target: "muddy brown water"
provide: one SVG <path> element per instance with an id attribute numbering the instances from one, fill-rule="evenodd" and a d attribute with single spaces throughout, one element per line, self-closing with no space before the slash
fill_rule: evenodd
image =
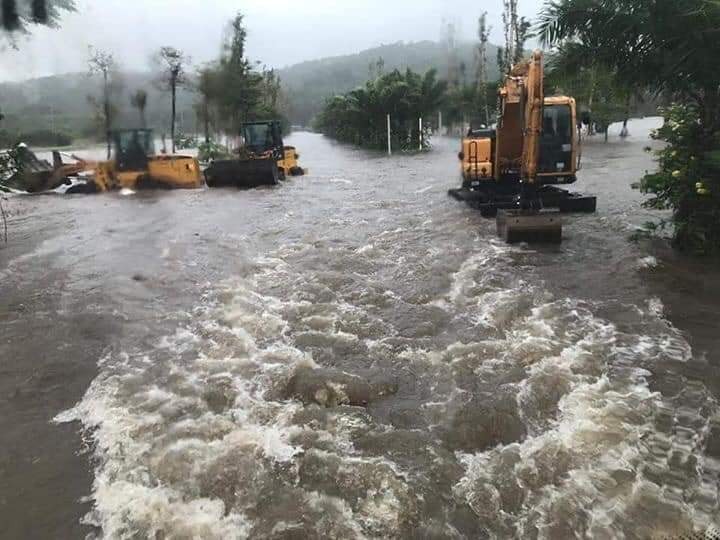
<path id="1" fill-rule="evenodd" d="M 653 162 L 643 151 L 652 121 L 637 121 L 627 142 L 589 143 L 578 189 L 599 195 L 598 215 L 568 217 L 562 247 L 506 246 L 495 239 L 494 224 L 445 195 L 456 183 L 456 141 L 440 139 L 430 154 L 389 158 L 338 145 L 317 135 L 299 133 L 291 137 L 311 174 L 277 188 L 244 192 L 228 190 L 69 197 L 48 196 L 10 199 L 10 244 L 0 252 L 0 538 L 549 538 L 669 538 L 717 526 L 720 459 L 718 328 L 720 272 L 711 264 L 684 259 L 659 242 L 634 242 L 628 237 L 653 214 L 640 208 L 642 196 L 629 187 Z"/>

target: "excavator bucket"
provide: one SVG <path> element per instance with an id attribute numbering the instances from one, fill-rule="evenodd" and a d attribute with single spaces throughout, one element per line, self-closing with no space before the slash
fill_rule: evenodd
<path id="1" fill-rule="evenodd" d="M 223 187 L 234 187 L 242 189 L 249 189 L 264 186 L 273 186 L 280 183 L 280 173 L 277 162 L 273 157 L 268 159 L 225 160 L 213 162 L 205 172 L 206 183 L 210 188 Z"/>
<path id="2" fill-rule="evenodd" d="M 521 243 L 537 243 L 560 244 L 562 240 L 562 218 L 559 212 L 512 210 L 500 210 L 497 217 L 497 231 L 501 239 L 510 244 Z"/>

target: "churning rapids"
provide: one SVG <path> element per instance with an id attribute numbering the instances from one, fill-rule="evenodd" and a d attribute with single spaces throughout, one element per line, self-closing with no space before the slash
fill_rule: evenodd
<path id="1" fill-rule="evenodd" d="M 598 215 L 568 217 L 563 247 L 508 247 L 495 239 L 494 224 L 445 195 L 457 182 L 456 141 L 440 139 L 431 154 L 390 158 L 340 146 L 312 133 L 292 136 L 311 175 L 273 190 L 149 193 L 130 196 L 11 198 L 10 246 L 1 253 L 0 434 L 0 517 L 11 537 L 74 537 L 180 539 L 410 538 L 629 539 L 672 537 L 717 527 L 720 453 L 717 274 L 703 274 L 656 243 L 630 241 L 630 235 L 652 215 L 640 208 L 642 197 L 630 187 L 653 162 L 643 150 L 651 121 L 637 121 L 628 143 L 588 144 L 578 190 L 599 195 Z"/>

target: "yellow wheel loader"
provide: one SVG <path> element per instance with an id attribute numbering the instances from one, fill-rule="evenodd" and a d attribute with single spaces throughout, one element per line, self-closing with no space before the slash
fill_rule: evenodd
<path id="1" fill-rule="evenodd" d="M 289 176 L 301 176 L 306 173 L 298 164 L 299 155 L 294 147 L 284 145 L 280 121 L 265 121 L 244 123 L 241 129 L 243 145 L 237 158 L 215 161 L 205 170 L 205 177 L 208 187 L 227 187 L 252 188 L 268 185 L 276 185 L 282 180 Z"/>
<path id="2" fill-rule="evenodd" d="M 596 212 L 596 197 L 587 197 L 561 189 L 555 186 L 575 183 L 580 164 L 581 144 L 577 123 L 576 101 L 571 97 L 561 96 L 545 98 L 544 93 L 544 73 L 542 52 L 536 50 L 531 59 L 513 67 L 499 92 L 500 100 L 499 118 L 496 129 L 471 129 L 463 140 L 459 158 L 461 162 L 462 188 L 450 190 L 450 195 L 479 209 L 484 216 L 498 218 L 498 232 L 507 242 L 534 241 L 560 242 L 562 238 L 562 222 L 559 212 Z"/>
<path id="3" fill-rule="evenodd" d="M 113 145 L 113 160 L 93 163 L 84 161 L 84 170 L 93 173 L 87 183 L 73 186 L 65 193 L 95 193 L 123 189 L 196 189 L 202 187 L 203 181 L 199 163 L 192 156 L 155 154 L 153 131 L 146 129 L 134 129 L 132 130 L 118 130 L 111 133 L 111 138 Z"/>

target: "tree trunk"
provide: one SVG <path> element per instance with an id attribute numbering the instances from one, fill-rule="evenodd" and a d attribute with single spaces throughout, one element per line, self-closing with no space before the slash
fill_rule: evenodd
<path id="1" fill-rule="evenodd" d="M 176 101 L 177 79 L 173 76 L 171 83 L 172 102 L 171 123 L 171 141 L 172 154 L 175 154 L 176 150 L 175 141 L 175 135 L 176 113 Z"/>
<path id="2" fill-rule="evenodd" d="M 106 70 L 103 74 L 104 78 L 104 101 L 103 105 L 104 109 L 105 130 L 107 149 L 107 160 L 110 160 L 111 156 L 111 116 L 110 93 L 108 77 L 108 73 Z"/>
<path id="3" fill-rule="evenodd" d="M 628 125 L 630 113 L 630 97 L 627 97 L 625 105 L 625 112 L 622 130 L 621 129 L 620 137 L 624 139 L 628 137 L 629 135 Z"/>
<path id="4" fill-rule="evenodd" d="M 210 139 L 210 127 L 209 112 L 210 108 L 207 99 L 204 102 L 204 109 L 203 113 L 204 119 L 204 127 L 205 143 L 209 145 Z"/>

